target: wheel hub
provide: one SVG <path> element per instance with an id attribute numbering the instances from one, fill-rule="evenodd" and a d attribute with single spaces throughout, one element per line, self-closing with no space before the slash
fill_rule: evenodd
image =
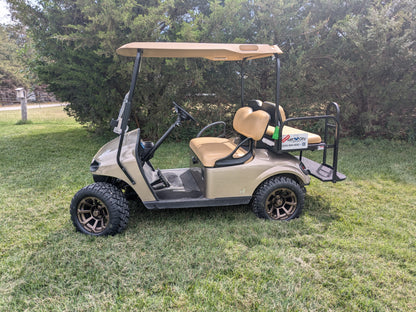
<path id="1" fill-rule="evenodd" d="M 268 215 L 271 219 L 278 220 L 283 220 L 287 219 L 291 217 L 293 213 L 295 213 L 297 206 L 297 199 L 296 195 L 292 190 L 285 188 L 279 188 L 270 193 L 266 201 L 266 211 Z"/>
<path id="2" fill-rule="evenodd" d="M 107 206 L 99 199 L 95 197 L 86 197 L 79 203 L 77 213 L 78 220 L 82 227 L 89 232 L 95 233 L 99 233 L 103 232 L 106 228 L 109 222 L 109 214 Z"/>
<path id="3" fill-rule="evenodd" d="M 277 206 L 282 206 L 284 202 L 283 201 L 281 198 L 277 198 L 279 199 L 276 199 L 274 204 Z"/>
<path id="4" fill-rule="evenodd" d="M 92 215 L 96 218 L 102 218 L 101 211 L 101 209 L 97 208 L 93 210 Z"/>

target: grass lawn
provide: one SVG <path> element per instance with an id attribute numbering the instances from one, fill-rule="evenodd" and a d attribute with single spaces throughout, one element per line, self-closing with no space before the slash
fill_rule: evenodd
<path id="1" fill-rule="evenodd" d="M 308 189 L 304 211 L 300 218 L 290 222 L 269 222 L 256 218 L 248 206 L 152 211 L 132 202 L 129 224 L 125 232 L 117 236 L 93 238 L 76 232 L 70 221 L 69 206 L 72 196 L 82 187 L 93 182 L 88 167 L 94 154 L 106 140 L 92 136 L 59 108 L 39 108 L 27 111 L 32 124 L 16 125 L 21 112 L 0 112 L 0 311 L 164 311 L 168 310 L 193 311 L 416 311 L 416 146 L 400 142 L 342 140 L 339 168 L 349 178 L 338 184 L 322 183 L 314 179 Z M 187 144 L 166 143 L 156 155 L 155 167 L 188 166 Z"/>

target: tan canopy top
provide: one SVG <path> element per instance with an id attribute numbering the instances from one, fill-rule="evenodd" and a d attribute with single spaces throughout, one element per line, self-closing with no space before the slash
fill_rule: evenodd
<path id="1" fill-rule="evenodd" d="M 246 59 L 252 59 L 269 57 L 275 54 L 279 54 L 283 53 L 277 45 L 259 44 L 232 44 L 210 43 L 196 43 L 174 42 L 133 42 L 124 45 L 117 49 L 117 54 L 124 56 L 135 57 L 138 49 L 143 50 L 143 57 L 151 57 L 186 58 L 204 58 L 215 61 L 234 61 Z"/>

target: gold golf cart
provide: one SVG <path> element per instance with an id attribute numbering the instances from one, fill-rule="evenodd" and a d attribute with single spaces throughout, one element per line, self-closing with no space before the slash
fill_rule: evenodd
<path id="1" fill-rule="evenodd" d="M 254 44 L 175 43 L 160 42 L 132 42 L 117 49 L 119 55 L 135 58 L 130 90 L 125 97 L 117 119 L 111 121 L 111 125 L 119 136 L 102 147 L 94 157 L 90 167 L 95 183 L 81 189 L 73 198 L 70 207 L 71 219 L 77 230 L 90 235 L 113 235 L 122 231 L 127 225 L 129 210 L 126 195 L 134 193 L 147 209 L 162 209 L 238 205 L 251 203 L 254 212 L 258 217 L 274 220 L 289 220 L 298 216 L 304 204 L 305 187 L 313 176 L 323 181 L 337 182 L 345 179 L 344 175 L 337 172 L 340 112 L 337 103 L 330 103 L 325 114 L 320 116 L 293 118 L 286 118 L 284 110 L 279 104 L 280 49 L 277 45 Z M 143 58 L 203 58 L 214 61 L 236 61 L 241 63 L 241 107 L 237 110 L 233 119 L 233 128 L 239 137 L 234 138 L 205 136 L 206 130 L 214 127 L 223 126 L 225 131 L 225 123 L 219 121 L 205 127 L 188 143 L 193 154 L 191 168 L 155 170 L 151 162 L 153 155 L 168 136 L 182 121 L 195 119 L 185 110 L 174 102 L 177 119 L 160 139 L 155 143 L 142 140 L 140 128 L 127 132 L 127 124 L 130 116 L 133 94 Z M 274 101 L 244 100 L 244 65 L 246 61 L 266 57 L 274 57 L 276 66 L 276 96 Z M 323 120 L 325 126 L 322 134 L 307 132 L 292 126 L 293 122 Z M 302 156 L 304 150 L 321 150 L 323 154 L 322 162 L 316 162 Z M 331 165 L 327 160 L 329 150 L 333 150 Z"/>

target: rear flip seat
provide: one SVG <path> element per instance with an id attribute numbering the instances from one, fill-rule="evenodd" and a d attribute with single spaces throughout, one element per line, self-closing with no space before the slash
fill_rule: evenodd
<path id="1" fill-rule="evenodd" d="M 266 135 L 272 137 L 275 131 L 274 123 L 275 125 L 275 119 L 274 115 L 276 104 L 271 102 L 266 102 L 268 101 L 263 102 L 259 100 L 252 100 L 248 102 L 249 106 L 253 108 L 253 110 L 263 110 L 267 112 L 271 117 L 269 124 L 266 130 Z M 308 144 L 315 144 L 323 142 L 321 138 L 318 134 L 316 134 L 292 127 L 285 125 L 282 130 L 282 135 L 285 136 L 291 134 L 308 134 Z M 286 119 L 286 115 L 284 109 L 279 104 L 279 111 L 283 123 Z"/>

